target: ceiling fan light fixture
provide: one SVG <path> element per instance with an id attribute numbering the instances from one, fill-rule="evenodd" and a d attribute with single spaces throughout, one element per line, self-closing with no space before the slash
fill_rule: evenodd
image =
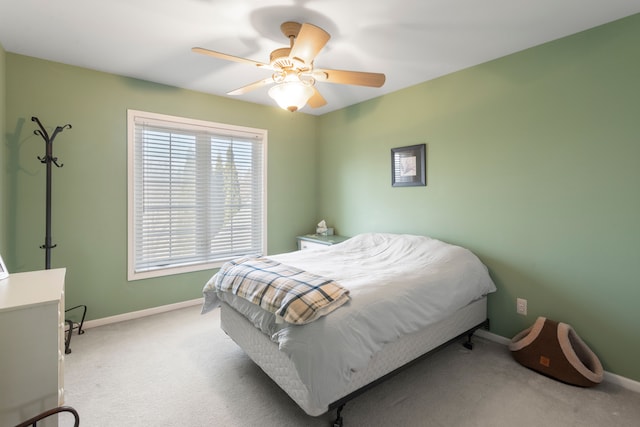
<path id="1" fill-rule="evenodd" d="M 300 81 L 286 81 L 270 88 L 268 92 L 269 96 L 274 99 L 279 106 L 284 109 L 289 111 L 294 112 L 304 107 L 315 91 L 311 86 Z"/>
<path id="2" fill-rule="evenodd" d="M 281 25 L 282 32 L 289 40 L 289 47 L 277 48 L 271 52 L 269 63 L 265 63 L 198 47 L 191 48 L 194 52 L 211 56 L 220 59 L 248 64 L 258 68 L 274 71 L 272 76 L 244 86 L 227 93 L 229 95 L 242 95 L 259 88 L 269 85 L 276 84 L 268 92 L 269 96 L 274 99 L 281 108 L 292 112 L 297 111 L 308 104 L 310 108 L 319 108 L 324 106 L 328 103 L 315 86 L 315 81 L 371 87 L 381 87 L 385 81 L 385 75 L 380 73 L 328 69 L 314 70 L 314 64 L 316 57 L 325 46 L 331 37 L 325 30 L 310 23 L 300 23 L 289 21 Z"/>

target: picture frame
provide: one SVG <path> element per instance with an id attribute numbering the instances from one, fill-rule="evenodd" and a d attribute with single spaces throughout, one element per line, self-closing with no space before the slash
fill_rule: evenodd
<path id="1" fill-rule="evenodd" d="M 426 186 L 426 144 L 418 144 L 414 145 L 394 148 L 391 149 L 391 164 L 392 186 L 395 187 L 418 186 Z"/>
<path id="2" fill-rule="evenodd" d="M 9 275 L 9 273 L 3 260 L 1 254 L 0 257 L 0 280 L 7 278 Z"/>

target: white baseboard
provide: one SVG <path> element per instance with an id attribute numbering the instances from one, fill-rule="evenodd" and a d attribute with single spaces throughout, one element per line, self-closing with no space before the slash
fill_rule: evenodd
<path id="1" fill-rule="evenodd" d="M 628 390 L 638 393 L 640 393 L 640 382 L 605 371 L 603 380 L 620 386 Z M 479 329 L 474 333 L 478 336 L 486 339 L 490 341 L 505 345 L 509 344 L 511 340 L 508 338 L 480 329 Z"/>
<path id="2" fill-rule="evenodd" d="M 203 298 L 196 299 L 172 304 L 171 304 L 122 314 L 84 322 L 83 329 L 87 329 L 91 328 L 115 323 L 144 317 L 179 309 L 202 304 L 203 302 Z"/>
<path id="3" fill-rule="evenodd" d="M 640 382 L 605 371 L 604 374 L 604 381 L 606 381 L 620 386 L 631 391 L 638 393 L 640 393 Z"/>
<path id="4" fill-rule="evenodd" d="M 509 345 L 510 339 L 506 338 L 483 329 L 478 329 L 475 331 L 475 335 L 486 339 L 490 341 L 505 345 Z"/>

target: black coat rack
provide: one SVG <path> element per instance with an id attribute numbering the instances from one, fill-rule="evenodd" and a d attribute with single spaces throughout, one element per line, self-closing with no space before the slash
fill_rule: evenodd
<path id="1" fill-rule="evenodd" d="M 57 126 L 50 136 L 40 121 L 37 117 L 32 117 L 31 120 L 37 123 L 40 129 L 35 129 L 34 134 L 41 136 L 45 143 L 45 154 L 42 158 L 38 156 L 38 160 L 42 163 L 46 165 L 46 220 L 45 241 L 41 248 L 45 249 L 45 269 L 51 269 L 51 249 L 55 248 L 57 245 L 52 244 L 51 229 L 52 180 L 52 164 L 59 168 L 64 166 L 58 163 L 58 158 L 53 156 L 53 143 L 57 135 L 65 129 L 71 129 L 72 125 Z M 82 327 L 86 313 L 86 305 L 80 305 L 66 310 L 65 313 L 78 308 L 83 308 L 82 320 L 76 327 L 71 320 L 65 320 L 68 326 L 68 329 L 65 341 L 65 354 L 71 353 L 70 344 L 73 329 L 77 328 L 79 335 L 83 333 Z"/>
<path id="2" fill-rule="evenodd" d="M 52 170 L 52 163 L 59 168 L 64 165 L 58 163 L 58 158 L 53 156 L 53 143 L 57 135 L 65 129 L 70 129 L 73 127 L 69 124 L 56 127 L 51 137 L 37 117 L 32 117 L 31 120 L 37 123 L 40 128 L 34 131 L 34 134 L 39 135 L 44 139 L 46 151 L 44 157 L 37 157 L 42 163 L 46 164 L 46 220 L 45 241 L 41 248 L 45 249 L 45 269 L 51 269 L 51 250 L 57 246 L 52 244 L 51 237 L 51 214 Z"/>

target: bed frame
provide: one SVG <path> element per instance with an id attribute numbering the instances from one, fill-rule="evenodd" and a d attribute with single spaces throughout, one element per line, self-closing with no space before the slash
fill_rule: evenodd
<path id="1" fill-rule="evenodd" d="M 472 348 L 471 338 L 476 329 L 483 327 L 488 328 L 486 296 L 469 304 L 448 317 L 420 331 L 404 336 L 393 342 L 387 344 L 371 358 L 369 365 L 363 370 L 356 372 L 344 389 L 335 392 L 331 400 L 321 407 L 314 406 L 309 402 L 307 387 L 302 383 L 294 366 L 285 353 L 279 351 L 277 343 L 272 342 L 269 337 L 256 328 L 247 319 L 225 303 L 221 303 L 221 327 L 269 377 L 285 391 L 308 415 L 318 416 L 330 410 L 337 409 L 337 416 L 334 426 L 342 426 L 341 410 L 346 402 L 432 352 L 458 338 L 467 335 L 467 340 L 464 345 L 468 348 Z"/>

